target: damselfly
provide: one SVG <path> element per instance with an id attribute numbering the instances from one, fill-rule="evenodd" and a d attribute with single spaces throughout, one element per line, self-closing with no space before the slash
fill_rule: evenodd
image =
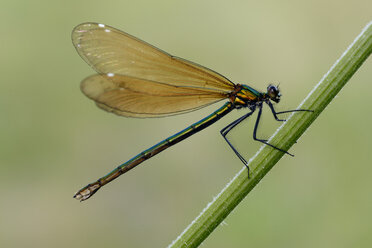
<path id="1" fill-rule="evenodd" d="M 285 121 L 278 118 L 278 114 L 300 111 L 310 111 L 301 109 L 279 112 L 275 111 L 272 102 L 279 103 L 281 95 L 277 86 L 269 85 L 266 92 L 260 92 L 246 85 L 235 84 L 225 77 L 207 68 L 191 62 L 171 55 L 139 39 L 119 30 L 103 24 L 93 23 L 84 23 L 76 26 L 72 33 L 72 41 L 79 55 L 98 73 L 83 80 L 81 84 L 81 90 L 88 97 L 95 101 L 98 107 L 121 116 L 142 118 L 147 117 L 161 117 L 184 113 L 196 110 L 224 99 L 228 100 L 223 106 L 208 116 L 174 135 L 169 137 L 139 154 L 121 165 L 105 176 L 81 189 L 73 197 L 82 201 L 88 199 L 104 185 L 148 159 L 162 151 L 211 125 L 234 109 L 248 108 L 248 112 L 224 128 L 220 132 L 230 147 L 247 168 L 249 173 L 248 163 L 227 138 L 227 134 L 240 123 L 251 115 L 258 108 L 258 113 L 253 132 L 253 139 L 285 153 L 291 155 L 290 153 L 267 142 L 267 140 L 257 138 L 256 134 L 262 111 L 263 103 L 267 103 L 276 121 Z"/>

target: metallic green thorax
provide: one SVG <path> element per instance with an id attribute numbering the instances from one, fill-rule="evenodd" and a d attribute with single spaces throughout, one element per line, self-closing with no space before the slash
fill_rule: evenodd
<path id="1" fill-rule="evenodd" d="M 262 96 L 262 93 L 258 91 L 247 85 L 242 85 L 242 91 L 244 91 L 244 93 L 249 94 L 249 93 L 259 98 L 260 97 Z"/>
<path id="2" fill-rule="evenodd" d="M 230 97 L 230 100 L 237 106 L 246 106 L 253 103 L 261 100 L 264 96 L 264 94 L 246 85 L 242 85 L 238 84 L 236 87 L 235 91 L 233 91 Z"/>

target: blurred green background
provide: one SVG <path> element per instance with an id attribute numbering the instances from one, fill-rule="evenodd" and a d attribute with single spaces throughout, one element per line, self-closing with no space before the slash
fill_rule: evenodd
<path id="1" fill-rule="evenodd" d="M 1 34 L 0 133 L 0 247 L 165 247 L 185 228 L 243 166 L 220 136 L 219 130 L 246 111 L 236 111 L 204 131 L 162 153 L 100 190 L 93 198 L 81 203 L 71 198 L 76 191 L 150 146 L 211 113 L 222 103 L 186 115 L 157 119 L 130 119 L 107 113 L 99 109 L 79 91 L 79 82 L 94 71 L 76 54 L 70 38 L 73 27 L 82 22 L 91 21 L 108 24 L 138 37 L 170 53 L 214 69 L 237 83 L 248 84 L 263 91 L 269 83 L 279 83 L 284 97 L 277 108 L 283 110 L 295 108 L 372 18 L 372 1 L 345 1 L 141 1 L 70 1 L 18 1 L 2 0 L 0 6 Z M 372 242 L 372 185 L 371 148 L 372 144 L 370 87 L 372 80 L 372 60 L 369 59 L 299 141 L 291 150 L 295 157 L 285 156 L 214 233 L 203 243 L 203 247 L 369 247 Z M 233 130 L 230 136 L 234 143 L 248 159 L 261 146 L 252 140 L 253 119 Z M 266 108 L 260 132 L 261 137 L 269 137 L 278 125 Z"/>

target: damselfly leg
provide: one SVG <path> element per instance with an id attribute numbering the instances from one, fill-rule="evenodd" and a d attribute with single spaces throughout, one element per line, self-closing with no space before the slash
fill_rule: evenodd
<path id="1" fill-rule="evenodd" d="M 247 161 L 237 150 L 232 144 L 227 137 L 227 134 L 234 128 L 244 120 L 248 118 L 250 116 L 255 112 L 256 108 L 255 107 L 252 111 L 242 116 L 231 123 L 222 129 L 220 132 L 223 137 L 233 151 L 246 167 L 248 171 L 248 178 L 249 176 L 249 172 L 250 170 Z M 257 105 L 258 110 L 258 114 L 256 120 L 253 132 L 253 139 L 271 147 L 289 155 L 293 157 L 294 155 L 267 142 L 269 140 L 261 139 L 257 138 L 257 131 L 260 120 L 262 113 L 262 103 Z M 314 112 L 311 110 L 307 110 L 303 109 L 283 111 L 280 112 L 276 112 L 273 105 L 270 101 L 265 102 L 268 104 L 275 119 L 275 120 L 280 121 L 287 121 L 284 119 L 279 119 L 277 115 L 286 113 L 297 112 Z"/>
<path id="2" fill-rule="evenodd" d="M 256 110 L 252 110 L 252 111 L 244 115 L 231 123 L 220 131 L 221 134 L 225 140 L 232 149 L 237 156 L 243 163 L 246 167 L 248 171 L 248 178 L 249 176 L 249 169 L 247 161 L 244 158 L 236 149 L 227 138 L 226 135 L 235 127 L 240 123 L 251 115 Z"/>

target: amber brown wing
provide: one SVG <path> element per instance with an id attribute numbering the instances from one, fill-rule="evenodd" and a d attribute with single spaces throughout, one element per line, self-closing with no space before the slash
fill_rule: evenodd
<path id="1" fill-rule="evenodd" d="M 96 74 L 84 79 L 81 85 L 81 89 L 85 95 L 92 99 L 96 102 L 97 106 L 109 112 L 128 117 L 160 117 L 184 113 L 198 109 L 221 100 L 227 98 L 227 93 L 212 92 L 208 90 L 191 88 L 179 87 L 166 84 L 156 83 L 151 81 L 119 75 L 110 76 Z"/>
<path id="2" fill-rule="evenodd" d="M 234 84 L 223 76 L 209 69 L 191 62 L 172 56 L 165 52 L 137 38 L 126 33 L 106 25 L 94 23 L 84 23 L 76 26 L 72 33 L 72 40 L 77 51 L 82 58 L 100 74 L 118 74 L 179 86 L 202 88 L 208 88 L 228 92 L 233 90 Z"/>
<path id="3" fill-rule="evenodd" d="M 101 75 L 90 76 L 82 82 L 81 88 L 86 95 L 97 102 L 98 106 L 106 110 L 123 116 L 142 117 L 156 117 L 182 113 L 194 110 L 220 100 L 227 97 L 227 94 L 234 90 L 234 84 L 221 75 L 209 69 L 186 60 L 172 56 L 157 48 L 126 33 L 106 25 L 94 23 L 84 23 L 76 27 L 72 33 L 72 40 L 75 47 L 81 57 Z M 109 90 L 104 88 L 109 85 Z"/>

